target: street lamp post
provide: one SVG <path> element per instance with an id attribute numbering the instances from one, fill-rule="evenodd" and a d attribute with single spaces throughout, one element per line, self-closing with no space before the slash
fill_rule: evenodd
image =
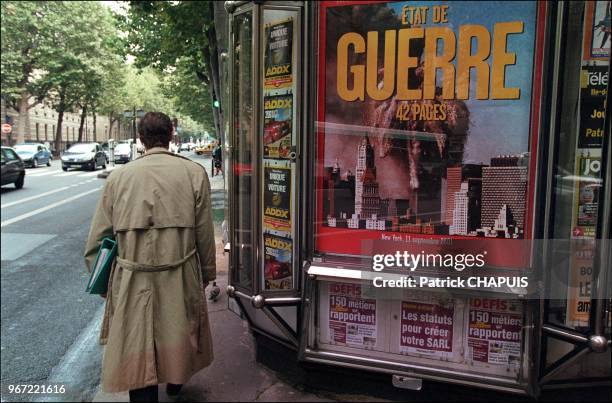
<path id="1" fill-rule="evenodd" d="M 128 110 L 124 110 L 124 118 L 131 119 L 132 123 L 132 161 L 135 157 L 137 152 L 137 147 L 136 124 L 136 119 L 144 117 L 145 111 L 141 109 L 137 110 L 135 106 L 134 106 L 132 111 Z"/>

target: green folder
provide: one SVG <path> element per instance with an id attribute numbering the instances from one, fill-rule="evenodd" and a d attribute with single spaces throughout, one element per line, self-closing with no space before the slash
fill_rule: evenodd
<path id="1" fill-rule="evenodd" d="M 117 253 L 117 245 L 116 241 L 110 238 L 104 238 L 100 246 L 86 290 L 89 294 L 106 294 L 108 289 L 108 285 L 112 264 Z"/>

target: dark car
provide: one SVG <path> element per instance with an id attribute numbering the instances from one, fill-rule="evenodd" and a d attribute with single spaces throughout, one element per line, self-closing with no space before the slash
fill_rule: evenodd
<path id="1" fill-rule="evenodd" d="M 13 147 L 17 154 L 19 155 L 26 167 L 31 167 L 36 168 L 41 165 L 46 164 L 47 166 L 51 166 L 52 155 L 48 148 L 42 144 L 38 143 L 21 143 L 23 144 L 18 144 Z"/>
<path id="2" fill-rule="evenodd" d="M 23 162 L 14 149 L 7 147 L 1 147 L 1 171 L 0 175 L 1 181 L 1 186 L 13 183 L 17 189 L 21 189 L 24 185 L 25 173 L 25 167 Z"/>
<path id="3" fill-rule="evenodd" d="M 93 171 L 99 166 L 106 168 L 106 156 L 100 145 L 97 143 L 79 143 L 73 145 L 61 156 L 62 164 L 62 169 L 65 171 L 72 167 L 87 169 Z"/>

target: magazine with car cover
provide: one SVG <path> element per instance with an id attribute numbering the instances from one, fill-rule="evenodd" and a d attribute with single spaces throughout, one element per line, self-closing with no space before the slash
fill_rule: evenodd
<path id="1" fill-rule="evenodd" d="M 112 263 L 117 253 L 117 244 L 115 240 L 108 238 L 104 238 L 99 249 L 86 290 L 89 294 L 104 294 L 107 292 L 109 279 Z"/>

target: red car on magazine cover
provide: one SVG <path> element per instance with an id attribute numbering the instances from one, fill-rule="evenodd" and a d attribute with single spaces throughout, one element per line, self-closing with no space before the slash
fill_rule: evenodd
<path id="1" fill-rule="evenodd" d="M 266 145 L 277 141 L 289 134 L 290 134 L 291 130 L 290 123 L 286 121 L 274 121 L 267 124 L 264 129 L 264 144 Z"/>

